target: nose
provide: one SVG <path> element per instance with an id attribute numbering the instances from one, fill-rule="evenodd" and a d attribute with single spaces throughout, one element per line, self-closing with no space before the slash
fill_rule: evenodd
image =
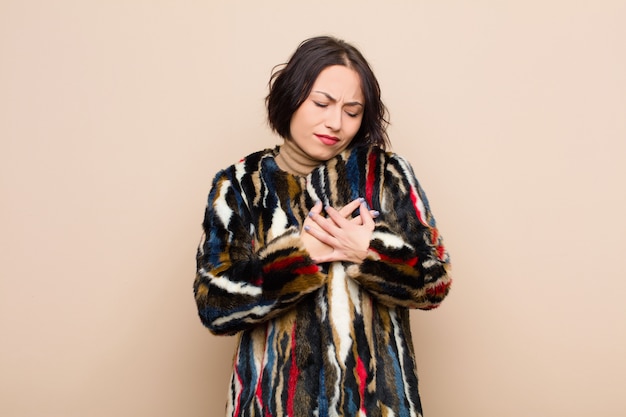
<path id="1" fill-rule="evenodd" d="M 326 119 L 325 123 L 326 127 L 333 131 L 338 131 L 341 129 L 342 121 L 342 109 L 338 106 L 328 110 Z"/>

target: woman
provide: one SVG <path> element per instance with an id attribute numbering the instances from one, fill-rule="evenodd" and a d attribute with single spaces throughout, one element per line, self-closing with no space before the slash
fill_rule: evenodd
<path id="1" fill-rule="evenodd" d="M 197 254 L 197 272 L 194 291 L 201 321 L 215 334 L 239 334 L 239 342 L 235 355 L 226 415 L 230 416 L 421 416 L 421 411 L 408 308 L 431 309 L 438 306 L 449 291 L 448 259 L 425 196 L 406 160 L 385 150 L 387 121 L 377 80 L 360 52 L 349 44 L 331 37 L 317 37 L 302 42 L 286 65 L 272 76 L 267 103 L 270 127 L 285 140 L 281 146 L 256 152 L 215 175 L 203 223 L 204 235 Z"/>

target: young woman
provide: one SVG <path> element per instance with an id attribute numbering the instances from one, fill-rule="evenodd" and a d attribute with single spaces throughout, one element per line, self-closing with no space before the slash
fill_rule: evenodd
<path id="1" fill-rule="evenodd" d="M 193 290 L 202 322 L 215 334 L 239 335 L 227 405 L 227 416 L 418 416 L 422 414 L 409 320 L 409 308 L 430 309 L 438 307 L 450 289 L 449 260 L 425 196 L 407 160 L 387 151 L 386 113 L 375 76 L 360 52 L 348 43 L 331 37 L 318 37 L 303 41 L 290 59 L 270 80 L 270 91 L 266 101 L 270 126 L 285 141 L 274 149 L 264 149 L 217 173 L 213 182 L 203 223 L 204 233 L 197 255 L 197 272 Z"/>

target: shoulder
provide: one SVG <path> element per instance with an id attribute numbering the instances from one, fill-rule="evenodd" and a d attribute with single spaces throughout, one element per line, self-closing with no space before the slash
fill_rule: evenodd
<path id="1" fill-rule="evenodd" d="M 225 168 L 220 170 L 215 174 L 214 181 L 215 182 L 226 177 L 232 180 L 239 179 L 244 176 L 253 174 L 261 170 L 263 160 L 267 158 L 273 158 L 275 155 L 275 149 L 264 149 L 252 153 L 244 157 L 235 163 Z"/>
<path id="2" fill-rule="evenodd" d="M 404 169 L 410 169 L 410 163 L 403 157 L 393 152 L 385 150 L 376 146 L 356 146 L 349 149 L 342 154 L 343 160 L 350 161 L 360 167 L 366 167 L 370 169 L 375 167 L 385 169 L 393 167 L 401 167 Z"/>
<path id="3" fill-rule="evenodd" d="M 230 195 L 242 202 L 246 195 L 252 194 L 256 194 L 256 189 L 259 181 L 254 179 L 262 176 L 261 171 L 265 169 L 264 161 L 269 159 L 273 160 L 275 154 L 273 149 L 265 149 L 250 154 L 227 167 L 218 171 L 213 178 L 209 195 L 209 200 L 219 200 L 225 198 Z"/>

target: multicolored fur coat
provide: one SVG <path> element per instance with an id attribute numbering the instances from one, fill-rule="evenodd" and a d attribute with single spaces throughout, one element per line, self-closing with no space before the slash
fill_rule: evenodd
<path id="1" fill-rule="evenodd" d="M 239 334 L 227 404 L 227 416 L 292 417 L 317 416 L 422 416 L 408 308 L 430 309 L 437 307 L 448 293 L 451 282 L 448 272 L 449 258 L 438 232 L 426 198 L 409 164 L 399 156 L 375 148 L 357 147 L 345 151 L 317 168 L 304 178 L 283 172 L 274 161 L 279 148 L 257 152 L 216 175 L 209 197 L 203 226 L 205 232 L 197 254 L 197 276 L 193 287 L 201 321 L 215 334 Z M 317 200 L 339 209 L 357 197 L 364 197 L 370 208 L 379 211 L 367 258 L 360 265 L 344 262 L 316 265 L 302 245 L 299 235 L 304 219 Z"/>

